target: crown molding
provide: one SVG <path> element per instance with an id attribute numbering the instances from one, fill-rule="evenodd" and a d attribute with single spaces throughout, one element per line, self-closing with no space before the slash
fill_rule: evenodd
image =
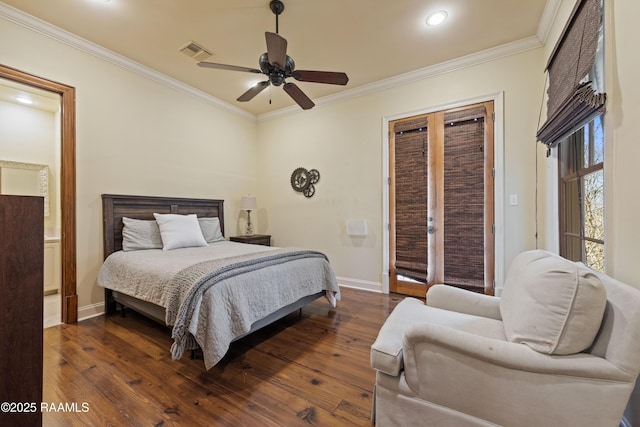
<path id="1" fill-rule="evenodd" d="M 406 84 L 411 83 L 454 71 L 517 54 L 544 46 L 536 35 L 523 39 L 454 59 L 368 84 L 363 85 L 314 100 L 316 106 L 327 105 L 385 90 Z M 258 116 L 259 121 L 269 120 L 301 111 L 296 105 L 271 112 L 265 113 Z"/>
<path id="2" fill-rule="evenodd" d="M 89 41 L 40 19 L 25 13 L 4 3 L 0 2 L 0 17 L 84 52 L 116 65 L 168 87 L 185 93 L 224 110 L 255 120 L 257 116 L 246 111 L 166 75 Z"/>
<path id="3" fill-rule="evenodd" d="M 553 24 L 556 18 L 562 2 L 562 0 L 547 0 L 541 19 L 539 23 L 538 29 L 536 34 L 541 43 L 544 45 L 547 43 Z"/>

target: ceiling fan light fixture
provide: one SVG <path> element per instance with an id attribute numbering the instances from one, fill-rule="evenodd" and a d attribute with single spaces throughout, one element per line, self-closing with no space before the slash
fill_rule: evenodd
<path id="1" fill-rule="evenodd" d="M 448 15 L 446 11 L 442 10 L 438 10 L 431 13 L 427 16 L 426 20 L 426 24 L 430 26 L 436 26 L 441 24 L 447 19 Z"/>
<path id="2" fill-rule="evenodd" d="M 255 84 L 242 94 L 236 101 L 241 102 L 248 102 L 269 86 L 282 86 L 285 92 L 304 110 L 312 108 L 315 104 L 296 84 L 286 81 L 287 78 L 292 78 L 298 81 L 339 85 L 346 85 L 349 79 L 345 72 L 335 72 L 308 70 L 295 70 L 295 63 L 291 57 L 287 55 L 287 40 L 278 34 L 278 17 L 284 9 L 284 4 L 279 0 L 271 0 L 270 7 L 276 18 L 276 33 L 265 32 L 265 39 L 268 50 L 259 57 L 259 69 L 201 61 L 197 63 L 199 67 L 264 74 L 268 79 Z M 189 48 L 188 44 L 182 48 Z"/>

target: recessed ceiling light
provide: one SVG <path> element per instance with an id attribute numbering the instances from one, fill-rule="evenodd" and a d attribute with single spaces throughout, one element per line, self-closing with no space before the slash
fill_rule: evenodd
<path id="1" fill-rule="evenodd" d="M 427 16 L 426 21 L 427 25 L 432 26 L 436 26 L 444 22 L 448 16 L 447 12 L 443 10 L 439 10 L 432 13 Z"/>
<path id="2" fill-rule="evenodd" d="M 24 96 L 18 96 L 14 98 L 16 99 L 15 100 L 21 103 L 29 105 L 34 103 L 34 101 Z"/>

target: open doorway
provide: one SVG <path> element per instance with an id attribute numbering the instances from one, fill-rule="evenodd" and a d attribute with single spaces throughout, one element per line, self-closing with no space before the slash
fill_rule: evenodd
<path id="1" fill-rule="evenodd" d="M 75 153 L 75 88 L 39 77 L 8 67 L 0 65 L 0 78 L 16 83 L 59 95 L 60 106 L 59 121 L 57 127 L 59 134 L 60 145 L 59 154 L 59 208 L 60 282 L 59 292 L 60 296 L 61 321 L 65 323 L 77 323 L 76 265 L 76 233 L 75 226 L 76 222 Z"/>
<path id="2" fill-rule="evenodd" d="M 0 195 L 15 195 L 39 196 L 44 198 L 43 222 L 44 226 L 44 286 L 43 323 L 45 328 L 61 323 L 61 257 L 60 245 L 61 225 L 60 202 L 60 120 L 61 106 L 59 94 L 25 85 L 11 80 L 0 78 Z"/>

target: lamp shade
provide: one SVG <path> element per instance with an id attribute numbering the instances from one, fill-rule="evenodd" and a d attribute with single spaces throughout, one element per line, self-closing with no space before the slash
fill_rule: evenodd
<path id="1" fill-rule="evenodd" d="M 249 211 L 254 210 L 257 208 L 256 196 L 242 196 L 241 200 L 240 209 Z"/>

